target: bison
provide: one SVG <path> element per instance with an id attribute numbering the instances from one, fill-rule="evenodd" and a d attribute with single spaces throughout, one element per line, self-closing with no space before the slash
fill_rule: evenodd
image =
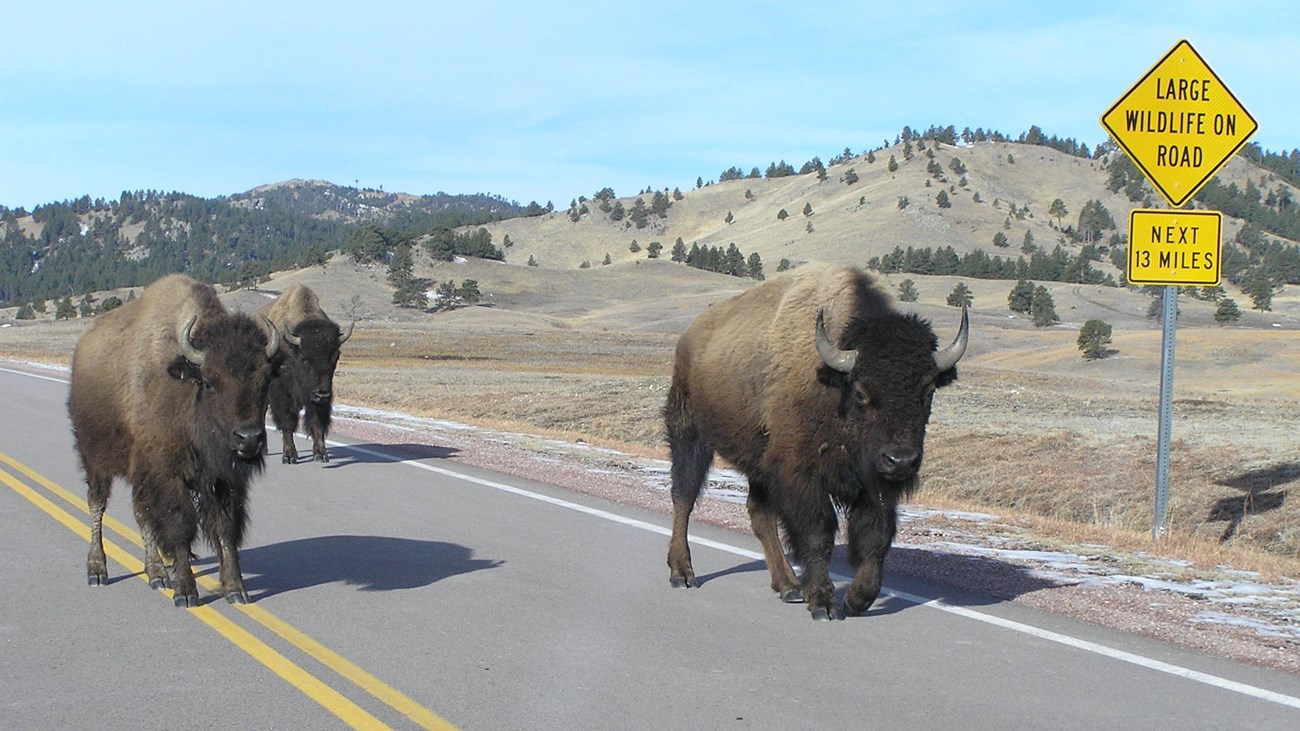
<path id="1" fill-rule="evenodd" d="M 191 565 L 191 549 L 200 528 L 218 557 L 222 593 L 231 604 L 248 602 L 237 555 L 247 524 L 246 500 L 251 480 L 263 469 L 264 417 L 272 359 L 279 349 L 279 332 L 266 320 L 264 329 L 247 314 L 226 312 L 213 287 L 176 273 L 155 281 L 135 300 L 102 315 L 79 340 L 73 358 L 68 406 L 77 448 L 87 484 L 93 532 L 86 566 L 89 585 L 106 584 L 107 568 L 102 539 L 103 518 L 114 477 L 130 482 L 135 516 L 143 538 L 145 570 L 152 589 L 174 588 L 174 604 L 180 608 L 198 606 L 198 593 Z M 172 560 L 172 580 L 168 578 L 160 554 Z"/>
<path id="2" fill-rule="evenodd" d="M 897 312 L 865 273 L 849 267 L 820 265 L 804 267 L 759 285 L 704 312 L 680 336 L 664 415 L 671 456 L 673 524 L 667 560 L 673 587 L 696 587 L 687 536 L 689 518 L 716 452 L 741 471 L 749 482 L 747 506 L 754 534 L 762 544 L 774 591 L 786 602 L 805 601 L 814 619 L 833 619 L 865 612 L 879 595 L 884 558 L 896 533 L 896 503 L 915 488 L 934 391 L 956 380 L 956 365 L 967 348 L 969 324 L 965 307 L 956 341 L 940 351 L 931 324 L 915 315 Z M 849 562 L 856 572 L 840 610 L 829 575 L 829 564 L 839 523 L 837 510 L 846 515 Z M 800 584 L 783 550 L 780 530 L 805 573 Z"/>
<path id="3" fill-rule="evenodd" d="M 298 429 L 300 412 L 305 412 L 305 424 L 312 441 L 312 452 L 314 461 L 329 462 L 325 442 L 331 421 L 333 392 L 332 383 L 342 344 L 351 336 L 354 322 L 345 333 L 325 315 L 314 292 L 304 285 L 296 284 L 288 288 L 275 300 L 259 309 L 258 313 L 267 318 L 281 331 L 288 346 L 283 349 L 275 365 L 269 392 L 269 405 L 274 424 L 281 433 L 283 442 L 282 463 L 293 464 L 298 456 L 294 441 L 294 432 Z"/>

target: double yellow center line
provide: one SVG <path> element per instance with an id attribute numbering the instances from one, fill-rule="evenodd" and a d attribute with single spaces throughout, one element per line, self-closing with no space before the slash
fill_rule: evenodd
<path id="1" fill-rule="evenodd" d="M 388 729 L 385 723 L 209 605 L 188 609 L 191 614 L 278 675 L 354 729 Z M 441 731 L 456 729 L 452 724 L 296 628 L 255 604 L 234 605 L 247 617 L 424 729 Z M 90 525 L 9 472 L 0 469 L 0 481 L 89 543 Z M 0 462 L 88 517 L 88 509 L 83 499 L 9 456 L 0 452 Z M 142 560 L 110 540 L 104 539 L 106 555 L 146 581 Z M 142 550 L 143 544 L 138 532 L 106 514 L 103 525 Z M 205 575 L 197 577 L 198 582 L 211 592 L 220 593 L 219 582 Z"/>

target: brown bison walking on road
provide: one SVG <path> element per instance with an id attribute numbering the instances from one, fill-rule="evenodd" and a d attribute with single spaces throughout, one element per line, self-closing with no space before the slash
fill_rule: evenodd
<path id="1" fill-rule="evenodd" d="M 274 301 L 259 309 L 259 313 L 267 318 L 280 330 L 287 345 L 277 359 L 269 391 L 269 404 L 273 422 L 281 433 L 283 442 L 282 463 L 293 464 L 298 456 L 293 436 L 299 425 L 299 413 L 304 412 L 305 425 L 313 443 L 312 453 L 315 461 L 329 462 L 325 443 L 332 415 L 332 383 L 342 344 L 351 336 L 353 326 L 345 333 L 325 315 L 314 292 L 304 285 L 296 284 L 288 288 Z"/>
<path id="2" fill-rule="evenodd" d="M 837 507 L 845 512 L 848 530 L 848 558 L 856 573 L 843 601 L 848 614 L 864 613 L 879 595 L 884 557 L 896 534 L 896 504 L 915 487 L 934 390 L 952 382 L 968 341 L 968 319 L 964 308 L 957 340 L 939 352 L 932 326 L 915 315 L 898 313 L 865 273 L 847 267 L 805 266 L 712 307 L 693 322 L 678 341 L 673 378 L 664 412 L 672 462 L 673 529 L 667 557 L 673 587 L 696 587 L 687 536 L 689 518 L 716 452 L 734 465 L 749 479 L 748 508 L 754 533 L 763 547 L 774 591 L 786 602 L 806 601 L 815 620 L 841 617 L 829 576 L 829 563 L 838 526 Z M 783 551 L 780 528 L 805 571 L 801 585 Z"/>
<path id="3" fill-rule="evenodd" d="M 279 334 L 267 321 L 267 333 L 247 314 L 226 312 L 212 287 L 182 275 L 168 275 L 149 286 L 138 299 L 100 316 L 78 343 L 73 359 L 69 408 L 76 444 L 88 484 L 88 502 L 92 518 L 92 537 L 87 562 L 88 584 L 101 585 L 107 582 L 107 566 L 102 540 L 102 521 L 114 477 L 123 477 L 131 484 L 134 512 L 143 537 L 145 570 L 152 588 L 174 587 L 175 606 L 197 607 L 198 593 L 191 565 L 191 550 L 199 528 L 218 555 L 223 596 L 233 603 L 247 603 L 238 557 L 247 522 L 246 501 L 250 480 L 263 469 L 264 418 L 272 358 L 278 350 Z M 169 581 L 160 553 L 174 561 Z"/>

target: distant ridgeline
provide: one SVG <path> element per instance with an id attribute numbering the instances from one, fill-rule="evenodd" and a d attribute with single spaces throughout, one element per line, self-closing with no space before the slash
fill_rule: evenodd
<path id="1" fill-rule="evenodd" d="M 331 252 L 342 250 L 350 234 L 369 221 L 381 221 L 389 231 L 420 233 L 517 217 L 530 210 L 514 202 L 490 195 L 402 195 L 317 183 L 296 182 L 209 200 L 182 193 L 150 191 L 123 192 L 119 201 L 81 199 L 39 206 L 29 216 L 24 210 L 0 209 L 0 307 L 143 284 L 171 272 L 183 271 L 205 281 L 235 286 L 257 282 L 271 272 L 325 262 Z"/>
<path id="2" fill-rule="evenodd" d="M 332 252 L 344 250 L 359 260 L 387 260 L 396 247 L 420 240 L 436 259 L 458 255 L 503 258 L 485 230 L 453 231 L 506 219 L 550 213 L 554 206 L 522 205 L 494 195 L 409 195 L 297 180 L 211 200 L 176 192 L 124 191 L 118 201 L 83 198 L 39 206 L 31 212 L 0 206 L 0 306 L 30 303 L 147 283 L 166 273 L 182 271 L 212 283 L 243 287 L 257 282 L 271 272 L 323 262 Z M 1300 211 L 1289 186 L 1300 186 L 1300 149 L 1278 155 L 1251 143 L 1240 155 L 1277 177 L 1240 187 L 1211 180 L 1195 196 L 1197 207 L 1216 209 L 1247 222 L 1234 247 L 1224 247 L 1225 277 L 1234 282 L 1300 283 L 1300 252 L 1294 244 L 1269 239 L 1266 234 L 1300 241 Z M 948 252 L 896 251 L 873 262 L 881 270 L 1015 279 L 1027 274 L 1035 279 L 1107 283 L 1105 276 L 1089 265 L 1108 250 L 1113 262 L 1123 251 L 1124 239 L 1113 237 L 1104 247 L 1082 219 L 1077 234 L 1070 225 L 1062 230 L 1084 246 L 1077 256 L 1060 250 L 1048 253 L 1023 245 L 1027 258 L 1012 259 L 975 252 L 960 257 Z M 1036 125 L 1015 138 L 990 130 L 933 126 L 923 131 L 906 126 L 893 142 L 862 153 L 867 156 L 894 143 L 909 147 L 923 140 L 953 145 L 993 141 L 1050 147 L 1071 156 L 1108 159 L 1108 189 L 1145 204 L 1153 200 L 1150 186 L 1110 139 L 1094 148 L 1071 139 L 1045 135 Z M 738 166 L 722 172 L 718 180 L 826 174 L 826 165 L 816 157 L 797 169 L 783 161 L 745 172 Z M 761 262 L 746 261 L 742 271 L 736 253 L 706 250 L 691 258 L 688 265 L 745 276 L 761 275 Z M 613 189 L 604 188 L 595 200 L 616 210 Z M 645 214 L 665 216 L 672 201 L 665 196 L 661 213 L 657 198 Z M 832 165 L 849 161 L 855 155 L 848 147 L 828 161 Z M 1099 202 L 1082 216 L 1110 217 Z M 686 261 L 687 252 L 674 251 L 673 259 Z M 995 240 L 995 246 L 1008 247 L 1012 242 Z"/>

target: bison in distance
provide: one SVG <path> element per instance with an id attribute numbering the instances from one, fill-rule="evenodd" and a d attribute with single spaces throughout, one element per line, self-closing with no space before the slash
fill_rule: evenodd
<path id="1" fill-rule="evenodd" d="M 326 441 L 332 414 L 333 380 L 342 345 L 351 335 L 354 323 L 345 334 L 321 309 L 317 295 L 308 287 L 296 283 L 258 311 L 279 329 L 286 344 L 276 361 L 269 392 L 269 406 L 274 424 L 281 433 L 283 446 L 282 463 L 293 464 L 298 458 L 293 434 L 298 430 L 300 412 L 312 442 L 312 452 L 314 461 L 329 462 Z"/>
<path id="2" fill-rule="evenodd" d="M 157 280 L 137 299 L 100 316 L 80 340 L 74 352 L 68 405 L 76 444 L 86 479 L 92 530 L 86 573 L 91 586 L 108 581 L 101 525 L 114 478 L 120 477 L 131 483 L 134 512 L 143 539 L 145 572 L 153 589 L 173 587 L 176 607 L 198 606 L 198 593 L 191 565 L 191 549 L 200 529 L 218 556 L 222 594 L 232 603 L 247 603 L 238 554 L 247 524 L 247 497 L 251 480 L 262 470 L 265 439 L 264 417 L 272 359 L 278 351 L 280 336 L 268 320 L 264 329 L 248 314 L 226 312 L 212 287 L 177 273 Z M 161 558 L 173 561 L 170 579 Z"/>
<path id="3" fill-rule="evenodd" d="M 837 507 L 846 515 L 849 560 L 856 574 L 845 595 L 843 610 L 850 614 L 864 613 L 879 595 L 883 562 L 896 534 L 897 502 L 915 488 L 933 393 L 956 379 L 956 365 L 968 345 L 968 316 L 964 307 L 956 340 L 941 351 L 931 325 L 914 314 L 898 313 L 865 273 L 847 267 L 805 266 L 712 307 L 693 322 L 678 341 L 672 381 L 664 413 L 671 455 L 673 524 L 667 559 L 673 587 L 696 587 L 687 534 L 690 516 L 716 452 L 745 474 L 749 484 L 747 504 L 753 530 L 763 548 L 773 589 L 785 602 L 805 601 L 815 620 L 843 617 L 828 573 L 838 525 Z M 780 539 L 782 529 L 796 560 L 805 567 L 802 582 L 796 577 Z"/>

